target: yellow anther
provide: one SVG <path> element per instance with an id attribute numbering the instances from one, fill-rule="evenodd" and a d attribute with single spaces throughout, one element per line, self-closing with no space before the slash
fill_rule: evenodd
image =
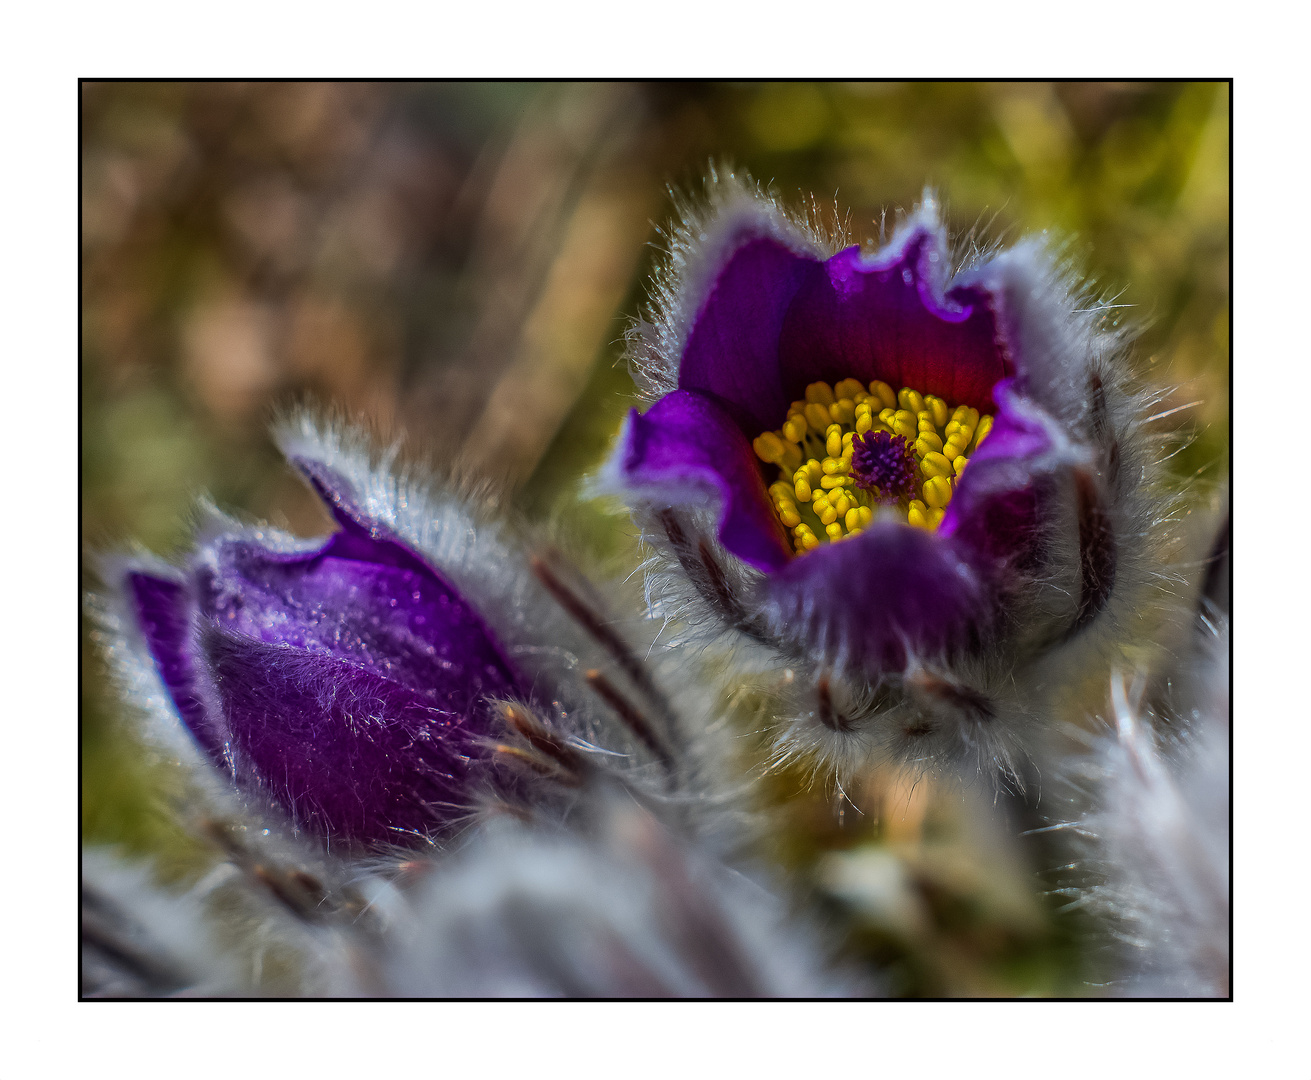
<path id="1" fill-rule="evenodd" d="M 950 500 L 953 490 L 951 480 L 943 476 L 936 476 L 926 480 L 922 487 L 923 498 L 926 504 L 931 507 L 945 507 Z"/>
<path id="2" fill-rule="evenodd" d="M 842 539 L 844 534 L 842 525 L 836 521 L 826 524 L 826 532 L 830 539 L 834 541 Z"/>
<path id="3" fill-rule="evenodd" d="M 861 523 L 860 507 L 853 507 L 846 512 L 844 519 L 844 525 L 848 531 L 853 531 L 861 527 Z"/>
<path id="4" fill-rule="evenodd" d="M 757 456 L 766 463 L 775 464 L 780 464 L 784 456 L 784 442 L 774 432 L 765 432 L 753 440 L 753 448 Z"/>
<path id="5" fill-rule="evenodd" d="M 825 476 L 845 475 L 849 469 L 849 459 L 841 456 L 836 457 L 826 457 L 821 466 Z"/>
<path id="6" fill-rule="evenodd" d="M 910 411 L 900 410 L 895 413 L 891 426 L 894 433 L 912 440 L 917 436 L 917 425 L 915 417 Z"/>
<path id="7" fill-rule="evenodd" d="M 895 408 L 885 408 L 879 412 L 878 417 L 881 423 L 890 429 L 895 420 L 896 414 Z"/>
<path id="8" fill-rule="evenodd" d="M 804 415 L 810 431 L 816 433 L 823 432 L 827 426 L 832 422 L 827 405 L 813 402 L 805 404 Z"/>
<path id="9" fill-rule="evenodd" d="M 939 526 L 945 514 L 945 510 L 938 507 L 930 507 L 928 512 L 929 514 L 929 527 L 935 529 Z"/>
<path id="10" fill-rule="evenodd" d="M 812 508 L 817 516 L 829 505 L 829 493 L 825 491 L 815 492 L 812 501 Z"/>
<path id="11" fill-rule="evenodd" d="M 845 516 L 853 506 L 852 501 L 845 489 L 831 504 L 841 518 Z"/>
<path id="12" fill-rule="evenodd" d="M 784 443 L 784 451 L 782 460 L 779 464 L 784 473 L 792 473 L 798 468 L 803 459 L 801 449 L 794 443 Z"/>
<path id="13" fill-rule="evenodd" d="M 951 419 L 958 422 L 964 422 L 968 417 L 970 410 L 968 406 L 960 405 L 955 408 L 952 413 Z"/>
<path id="14" fill-rule="evenodd" d="M 807 421 L 803 413 L 795 413 L 790 415 L 782 428 L 783 437 L 794 444 L 800 443 L 809 430 Z"/>
<path id="15" fill-rule="evenodd" d="M 832 388 L 825 382 L 820 381 L 807 385 L 805 392 L 806 402 L 819 404 L 826 407 L 832 404 L 835 400 Z"/>
<path id="16" fill-rule="evenodd" d="M 785 527 L 792 528 L 796 526 L 802 521 L 796 507 L 790 503 L 779 509 L 779 517 Z"/>
<path id="17" fill-rule="evenodd" d="M 857 395 L 865 393 L 865 387 L 863 383 L 853 378 L 849 378 L 838 381 L 834 386 L 833 390 L 835 397 L 839 399 L 850 399 L 854 401 Z"/>
<path id="18" fill-rule="evenodd" d="M 936 427 L 941 428 L 945 425 L 950 417 L 950 413 L 944 400 L 933 395 L 924 395 L 925 406 L 931 414 Z"/>
<path id="19" fill-rule="evenodd" d="M 817 515 L 823 525 L 828 526 L 837 520 L 838 514 L 836 508 L 829 504 L 825 504 L 822 511 L 817 511 Z"/>
<path id="20" fill-rule="evenodd" d="M 828 426 L 826 433 L 826 449 L 827 453 L 830 458 L 836 458 L 840 456 L 842 451 L 842 444 L 841 440 L 842 432 L 842 428 L 840 424 L 835 423 Z"/>
<path id="21" fill-rule="evenodd" d="M 949 422 L 944 430 L 944 436 L 949 439 L 957 435 L 964 435 L 967 441 L 972 435 L 973 427 L 965 421 L 953 421 Z"/>
<path id="22" fill-rule="evenodd" d="M 851 453 L 852 444 L 856 436 L 856 432 L 845 432 L 842 436 L 842 444 L 844 456 Z"/>
<path id="23" fill-rule="evenodd" d="M 862 528 L 866 526 L 872 521 L 873 511 L 871 507 L 864 505 L 855 508 L 860 515 L 859 520 Z"/>
<path id="24" fill-rule="evenodd" d="M 816 549 L 820 544 L 820 539 L 812 532 L 807 532 L 801 539 L 802 545 L 807 552 Z"/>
<path id="25" fill-rule="evenodd" d="M 973 410 L 965 410 L 963 414 L 958 416 L 954 416 L 948 423 L 944 431 L 949 433 L 953 430 L 957 430 L 968 431 L 972 433 L 977 423 L 977 415 L 971 415 Z M 957 410 L 958 414 L 962 410 Z"/>
<path id="26" fill-rule="evenodd" d="M 953 460 L 958 456 L 965 452 L 965 448 L 969 441 L 969 435 L 964 432 L 954 432 L 948 438 L 944 445 L 942 453 L 949 460 Z"/>
<path id="27" fill-rule="evenodd" d="M 800 502 L 805 503 L 810 502 L 812 495 L 812 489 L 808 477 L 799 473 L 794 481 L 794 490 L 796 498 Z"/>
<path id="28" fill-rule="evenodd" d="M 952 464 L 943 454 L 936 452 L 930 452 L 922 457 L 920 469 L 925 478 L 944 477 L 952 476 Z"/>
<path id="29" fill-rule="evenodd" d="M 915 443 L 915 451 L 921 458 L 931 452 L 941 452 L 943 445 L 941 438 L 935 433 L 924 432 L 919 435 Z"/>
<path id="30" fill-rule="evenodd" d="M 868 432 L 874 426 L 875 420 L 869 413 L 856 415 L 855 428 L 857 434 L 862 435 Z"/>
<path id="31" fill-rule="evenodd" d="M 922 430 L 930 430 L 937 431 L 931 413 L 926 409 L 919 411 L 916 415 L 917 426 Z"/>
<path id="32" fill-rule="evenodd" d="M 837 401 L 829 407 L 829 413 L 834 422 L 846 425 L 853 424 L 855 415 L 855 405 L 852 400 L 844 398 Z"/>
<path id="33" fill-rule="evenodd" d="M 843 475 L 825 475 L 820 479 L 820 484 L 823 489 L 830 490 L 850 486 L 853 482 L 849 476 Z"/>
<path id="34" fill-rule="evenodd" d="M 970 447 L 971 452 L 979 446 L 990 431 L 993 424 L 993 418 L 990 416 L 982 416 L 979 421 Z"/>
<path id="35" fill-rule="evenodd" d="M 897 397 L 890 385 L 885 382 L 874 380 L 869 385 L 870 394 L 879 400 L 883 408 L 895 408 L 897 404 Z"/>
<path id="36" fill-rule="evenodd" d="M 897 394 L 897 400 L 903 410 L 918 413 L 924 409 L 924 400 L 922 395 L 910 388 L 903 387 Z"/>
<path id="37" fill-rule="evenodd" d="M 776 502 L 782 500 L 792 501 L 793 497 L 793 489 L 784 481 L 780 480 L 770 485 L 768 489 L 769 492 Z"/>
<path id="38" fill-rule="evenodd" d="M 958 476 L 963 472 L 965 467 L 969 460 L 966 454 L 963 453 L 952 459 L 951 464 L 956 475 Z"/>
<path id="39" fill-rule="evenodd" d="M 911 500 L 908 510 L 908 521 L 910 525 L 921 528 L 929 528 L 929 520 L 928 509 L 923 501 L 917 500 Z"/>
<path id="40" fill-rule="evenodd" d="M 811 483 L 812 487 L 819 481 L 823 474 L 821 466 L 817 459 L 811 458 L 805 464 L 804 468 Z"/>

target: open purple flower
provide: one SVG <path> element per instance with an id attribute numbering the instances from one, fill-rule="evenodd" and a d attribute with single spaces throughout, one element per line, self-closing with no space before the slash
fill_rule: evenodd
<path id="1" fill-rule="evenodd" d="M 819 717 L 831 728 L 849 725 L 830 711 L 828 673 L 853 676 L 861 686 L 919 688 L 930 710 L 988 718 L 1017 667 L 1076 635 L 1103 612 L 1123 571 L 1122 540 L 1143 525 L 1124 460 L 1133 452 L 1130 398 L 1112 365 L 1119 344 L 1095 304 L 1077 301 L 1040 239 L 972 260 L 954 277 L 951 252 L 931 198 L 904 222 L 882 251 L 834 242 L 730 177 L 714 181 L 709 212 L 689 215 L 657 280 L 657 311 L 630 336 L 630 358 L 652 405 L 628 418 L 609 468 L 614 483 L 645 513 L 652 542 L 672 555 L 720 621 L 812 663 L 823 679 Z M 897 697 L 906 732 L 928 732 L 935 726 Z"/>
<path id="2" fill-rule="evenodd" d="M 131 566 L 122 575 L 122 592 L 177 713 L 211 762 L 247 791 L 258 791 L 283 808 L 300 827 L 326 836 L 369 844 L 398 843 L 436 831 L 468 810 L 491 750 L 492 700 L 530 698 L 528 684 L 483 616 L 434 565 L 361 507 L 349 483 L 319 460 L 293 459 L 328 506 L 341 529 L 324 541 L 296 542 L 267 530 L 235 529 L 204 538 L 183 571 Z"/>

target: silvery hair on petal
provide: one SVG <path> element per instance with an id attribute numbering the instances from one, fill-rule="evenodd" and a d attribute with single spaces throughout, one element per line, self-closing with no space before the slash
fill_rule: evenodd
<path id="1" fill-rule="evenodd" d="M 829 949 L 811 926 L 793 917 L 765 889 L 692 845 L 622 793 L 591 791 L 585 812 L 573 827 L 531 826 L 506 816 L 465 835 L 461 851 L 424 857 L 374 873 L 359 865 L 352 883 L 330 890 L 294 864 L 265 859 L 256 867 L 219 866 L 206 880 L 181 894 L 156 887 L 142 868 L 119 862 L 104 852 L 88 852 L 85 865 L 94 900 L 83 910 L 84 993 L 95 996 L 255 996 L 259 995 L 421 997 L 815 997 L 872 993 L 872 984 L 828 968 Z"/>
<path id="2" fill-rule="evenodd" d="M 710 165 L 703 194 L 699 199 L 673 191 L 675 223 L 665 234 L 665 254 L 652 274 L 649 308 L 630 326 L 625 338 L 630 369 L 645 400 L 651 401 L 677 388 L 679 362 L 697 314 L 696 306 L 707 293 L 710 279 L 722 265 L 726 255 L 749 239 L 770 238 L 795 253 L 821 259 L 829 257 L 849 242 L 843 229 L 825 229 L 817 213 L 801 214 L 792 212 L 770 191 L 732 169 Z"/>
<path id="3" fill-rule="evenodd" d="M 782 905 L 758 885 L 695 850 L 626 799 L 602 798 L 595 807 L 596 831 L 564 833 L 502 822 L 485 831 L 468 849 L 435 868 L 411 896 L 412 910 L 392 936 L 385 956 L 383 981 L 393 993 L 409 996 L 723 997 L 828 996 L 870 992 L 868 987 L 827 970 L 819 937 L 799 920 L 789 923 Z"/>
<path id="4" fill-rule="evenodd" d="M 1226 997 L 1229 993 L 1230 844 L 1228 627 L 1221 623 L 1194 661 L 1183 696 L 1193 703 L 1190 716 L 1172 715 L 1167 726 L 1158 723 L 1144 704 L 1145 679 L 1128 684 L 1118 674 L 1111 682 L 1111 704 L 1114 732 L 1095 741 L 1088 757 L 1072 769 L 1073 804 L 1090 806 L 1080 818 L 1069 823 L 1089 883 L 1066 890 L 1098 917 L 1113 938 L 1108 989 L 1122 996 Z"/>
<path id="5" fill-rule="evenodd" d="M 90 997 L 154 997 L 186 992 L 196 995 L 220 995 L 240 992 L 245 985 L 234 962 L 219 947 L 201 901 L 193 895 L 179 895 L 157 886 L 146 866 L 119 858 L 107 848 L 87 848 L 82 851 L 81 922 L 81 992 Z"/>
<path id="6" fill-rule="evenodd" d="M 283 997 L 358 996 L 366 992 L 359 980 L 355 957 L 374 943 L 384 922 L 389 881 L 358 867 L 344 874 L 309 845 L 272 834 L 268 837 L 229 821 L 212 825 L 228 834 L 229 859 L 215 863 L 199 881 L 189 885 L 163 885 L 149 862 L 131 859 L 107 848 L 82 850 L 82 994 L 91 997 Z"/>

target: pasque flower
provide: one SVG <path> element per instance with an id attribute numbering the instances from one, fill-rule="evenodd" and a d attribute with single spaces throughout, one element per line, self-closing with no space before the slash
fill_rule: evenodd
<path id="1" fill-rule="evenodd" d="M 1093 623 L 1124 623 L 1112 601 L 1147 582 L 1133 544 L 1151 521 L 1133 399 L 1116 364 L 1123 345 L 1102 310 L 1072 289 L 1042 237 L 1006 250 L 972 254 L 958 272 L 933 200 L 927 197 L 880 251 L 842 243 L 732 176 L 714 176 L 707 210 L 688 210 L 656 282 L 655 311 L 630 333 L 630 361 L 651 406 L 629 416 L 608 469 L 612 481 L 635 505 L 668 570 L 692 583 L 712 618 L 808 664 L 816 700 L 811 713 L 851 751 L 868 752 L 881 740 L 861 715 L 891 716 L 900 742 L 980 750 L 1008 768 L 1009 750 L 984 733 L 1003 712 L 1025 713 L 1016 672 L 1077 638 L 1085 649 Z M 837 684 L 847 685 L 846 706 L 834 703 Z"/>
<path id="2" fill-rule="evenodd" d="M 466 804 L 473 776 L 486 753 L 492 713 L 489 700 L 527 696 L 528 685 L 481 614 L 434 567 L 355 502 L 349 484 L 320 463 L 303 458 L 296 462 L 329 507 L 340 529 L 325 540 L 297 544 L 262 530 L 224 531 L 204 539 L 184 570 L 174 573 L 138 566 L 125 570 L 124 592 L 177 712 L 211 761 L 243 785 L 261 788 L 308 829 L 366 842 L 393 841 L 431 829 Z"/>
<path id="3" fill-rule="evenodd" d="M 200 753 L 241 791 L 289 817 L 294 826 L 333 841 L 378 846 L 423 842 L 504 799 L 541 805 L 542 792 L 579 783 L 599 770 L 631 769 L 639 786 L 648 772 L 662 792 L 694 775 L 677 767 L 672 714 L 645 667 L 627 652 L 612 616 L 600 614 L 571 586 L 567 569 L 544 553 L 530 557 L 491 520 L 479 520 L 464 497 L 394 469 L 358 436 L 299 417 L 278 433 L 286 455 L 326 504 L 339 529 L 326 539 L 302 541 L 267 527 L 245 527 L 210 509 L 193 552 L 179 568 L 150 557 L 107 561 L 112 588 L 101 613 L 105 644 L 129 696 L 152 705 L 164 737 L 182 728 L 181 755 Z M 602 765 L 587 756 L 597 738 L 607 747 Z"/>

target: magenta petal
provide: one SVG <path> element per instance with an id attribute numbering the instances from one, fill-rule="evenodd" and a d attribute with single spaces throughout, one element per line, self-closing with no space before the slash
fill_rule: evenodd
<path id="1" fill-rule="evenodd" d="M 863 257 L 857 247 L 846 249 L 808 275 L 792 301 L 781 329 L 778 360 L 783 393 L 789 400 L 801 397 L 807 384 L 821 379 L 831 383 L 851 376 L 866 383 L 879 378 L 897 389 L 903 385 L 987 412 L 993 411 L 992 387 L 1008 373 L 1002 351 L 997 343 L 995 320 L 982 290 L 958 288 L 940 300 L 934 296 L 934 282 L 944 278 L 938 264 L 949 256 L 930 232 L 921 230 L 909 237 L 899 256 L 882 263 Z"/>
<path id="2" fill-rule="evenodd" d="M 231 734 L 238 780 L 263 786 L 300 826 L 328 836 L 336 835 L 363 842 L 405 842 L 409 833 L 426 833 L 469 804 L 469 776 L 486 727 L 485 706 L 471 711 L 472 696 L 442 686 L 436 694 L 423 695 L 340 658 L 258 641 L 212 628 L 201 639 Z"/>
<path id="3" fill-rule="evenodd" d="M 875 522 L 860 535 L 814 549 L 767 580 L 775 627 L 780 636 L 829 652 L 837 662 L 868 671 L 899 671 L 905 668 L 909 654 L 935 656 L 971 645 L 971 639 L 986 630 L 990 614 L 987 593 L 970 565 L 958 557 L 953 546 L 931 533 L 894 522 Z"/>
<path id="4" fill-rule="evenodd" d="M 778 571 L 792 560 L 787 540 L 769 502 L 758 463 L 746 439 L 725 410 L 702 394 L 676 391 L 665 396 L 644 415 L 632 410 L 618 454 L 623 481 L 628 487 L 652 496 L 665 496 L 672 502 L 689 504 L 689 495 L 705 498 L 707 509 L 719 508 L 719 538 L 726 549 L 750 565 L 765 572 Z"/>
<path id="5" fill-rule="evenodd" d="M 208 713 L 201 692 L 192 635 L 195 603 L 183 583 L 135 569 L 125 576 L 125 590 L 160 677 L 187 729 L 216 763 L 223 762 L 225 735 L 221 718 Z"/>
<path id="6" fill-rule="evenodd" d="M 772 239 L 754 239 L 738 249 L 719 273 L 692 326 L 679 366 L 679 390 L 701 391 L 719 401 L 743 430 L 756 433 L 777 428 L 785 418 L 789 397 L 784 395 L 779 376 L 779 336 L 785 313 L 803 279 L 819 265 L 814 259 L 798 255 Z"/>

